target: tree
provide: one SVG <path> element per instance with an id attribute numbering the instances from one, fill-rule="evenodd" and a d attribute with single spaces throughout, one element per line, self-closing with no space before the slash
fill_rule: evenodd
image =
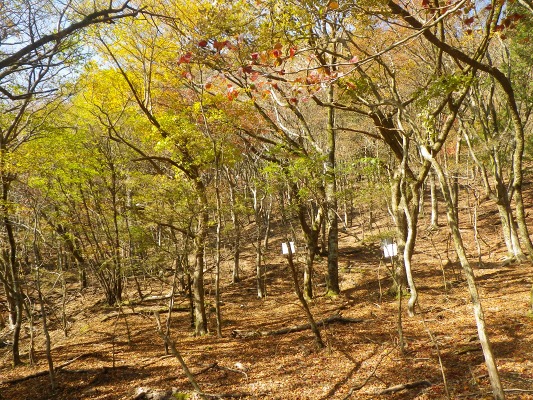
<path id="1" fill-rule="evenodd" d="M 21 362 L 18 348 L 20 329 L 22 321 L 23 295 L 19 279 L 19 267 L 17 258 L 15 233 L 8 205 L 10 189 L 17 175 L 9 167 L 11 155 L 21 144 L 41 133 L 43 121 L 47 118 L 58 97 L 57 84 L 65 67 L 73 65 L 78 54 L 75 36 L 89 26 L 136 15 L 137 11 L 126 2 L 115 8 L 112 3 L 100 8 L 96 3 L 92 9 L 76 12 L 69 3 L 61 9 L 53 2 L 36 7 L 29 0 L 18 3 L 12 2 L 2 3 L 0 7 L 2 12 L 0 19 L 0 103 L 3 113 L 0 130 L 0 177 L 2 192 L 2 221 L 8 240 L 8 255 L 5 260 L 2 279 L 9 297 L 8 302 L 14 324 L 13 339 L 13 362 L 16 366 Z"/>

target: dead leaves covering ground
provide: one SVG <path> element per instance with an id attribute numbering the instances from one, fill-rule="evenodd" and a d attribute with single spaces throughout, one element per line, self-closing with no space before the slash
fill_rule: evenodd
<path id="1" fill-rule="evenodd" d="M 333 324 L 321 328 L 327 349 L 317 351 L 310 331 L 267 337 L 232 338 L 232 329 L 264 331 L 307 322 L 289 283 L 289 274 L 284 260 L 275 255 L 278 243 L 273 243 L 268 266 L 268 297 L 262 300 L 255 298 L 252 257 L 244 262 L 248 278 L 237 285 L 226 285 L 223 292 L 223 339 L 210 335 L 196 339 L 191 334 L 189 318 L 187 312 L 175 312 L 172 318 L 172 336 L 201 387 L 206 393 L 239 395 L 246 399 L 446 399 L 439 359 L 440 355 L 451 399 L 491 399 L 490 389 L 465 284 L 461 278 L 460 267 L 452 263 L 442 266 L 446 258 L 447 229 L 443 226 L 437 233 L 421 235 L 414 264 L 420 299 L 419 314 L 413 318 L 403 317 L 408 353 L 401 356 L 398 347 L 397 320 L 397 302 L 385 293 L 390 283 L 376 246 L 362 246 L 346 233 L 341 239 L 342 265 L 352 264 L 350 269 L 341 269 L 343 294 L 335 299 L 319 295 L 310 305 L 317 321 L 339 312 L 345 317 L 362 318 L 363 322 L 351 324 Z M 57 315 L 51 314 L 53 354 L 56 365 L 78 358 L 58 372 L 59 389 L 52 393 L 46 375 L 15 383 L 5 382 L 46 370 L 43 336 L 36 326 L 37 364 L 11 369 L 8 347 L 0 350 L 0 399 L 11 400 L 133 399 L 137 387 L 190 391 L 191 387 L 175 358 L 164 356 L 163 342 L 157 334 L 155 321 L 150 311 L 166 303 L 152 303 L 145 306 L 124 307 L 122 316 L 100 304 L 101 294 L 72 288 L 67 309 L 70 320 L 69 336 L 65 337 L 59 327 Z M 498 228 L 480 218 L 484 229 L 480 233 L 487 242 L 482 265 L 475 268 L 495 354 L 508 399 L 533 399 L 533 371 L 533 321 L 528 314 L 528 303 L 533 269 L 527 264 L 502 266 Z M 391 386 L 425 380 L 432 383 L 429 387 L 422 386 L 384 394 L 378 394 Z M 476 246 L 470 241 L 468 246 L 472 259 L 476 259 Z M 318 263 L 317 277 L 323 276 L 324 261 Z M 438 345 L 439 353 L 428 332 L 432 333 Z M 471 238 L 472 232 L 465 228 L 464 234 Z M 29 342 L 26 330 L 24 346 Z"/>

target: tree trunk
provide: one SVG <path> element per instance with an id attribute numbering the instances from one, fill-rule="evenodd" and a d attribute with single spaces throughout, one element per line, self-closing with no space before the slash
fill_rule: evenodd
<path id="1" fill-rule="evenodd" d="M 240 222 L 238 216 L 235 189 L 235 185 L 228 176 L 229 186 L 230 206 L 231 220 L 232 220 L 234 236 L 233 241 L 233 262 L 232 279 L 232 283 L 236 283 L 240 281 L 240 243 L 241 235 Z"/>
<path id="2" fill-rule="evenodd" d="M 503 400 L 505 397 L 502 385 L 500 379 L 488 334 L 478 290 L 473 271 L 467 257 L 460 233 L 451 191 L 446 178 L 439 164 L 434 158 L 429 158 L 439 178 L 443 195 L 444 195 L 447 211 L 448 224 L 450 228 L 456 251 L 467 280 L 468 288 L 474 312 L 478 334 L 480 341 L 494 397 L 497 400 Z"/>
<path id="3" fill-rule="evenodd" d="M 308 300 L 313 298 L 313 270 L 314 258 L 316 253 L 316 249 L 313 245 L 313 247 L 308 247 L 307 250 L 306 261 L 304 266 L 303 287 L 303 291 L 304 297 Z"/>
<path id="4" fill-rule="evenodd" d="M 328 230 L 328 276 L 327 285 L 328 293 L 336 295 L 340 293 L 338 273 L 338 227 L 337 204 L 336 175 L 335 169 L 336 165 L 335 157 L 336 147 L 335 118 L 335 109 L 329 106 L 328 110 L 327 133 L 327 160 L 324 165 L 325 173 L 325 186 L 326 202 L 328 206 L 327 214 Z M 334 86 L 330 85 L 328 96 L 328 101 L 332 104 L 334 96 Z"/>
<path id="5" fill-rule="evenodd" d="M 222 212 L 222 208 L 220 190 L 220 153 L 217 153 L 216 144 L 213 145 L 216 156 L 215 186 L 216 206 L 216 237 L 215 282 L 215 305 L 216 327 L 217 337 L 222 338 L 222 327 L 220 304 L 220 275 L 221 253 L 221 248 Z"/>
<path id="6" fill-rule="evenodd" d="M 192 278 L 192 293 L 194 308 L 194 313 L 195 335 L 200 336 L 207 334 L 207 321 L 205 309 L 204 292 L 204 261 L 205 245 L 207 237 L 209 216 L 208 211 L 208 201 L 205 186 L 201 180 L 197 177 L 195 184 L 201 209 L 199 215 L 197 232 L 194 240 L 195 246 L 195 263 Z"/>
<path id="7" fill-rule="evenodd" d="M 430 175 L 430 181 L 431 203 L 431 212 L 430 229 L 438 229 L 438 193 L 436 187 L 436 183 L 435 174 L 432 172 Z"/>
<path id="8" fill-rule="evenodd" d="M 20 356 L 20 336 L 22 324 L 23 310 L 23 297 L 22 288 L 20 282 L 16 244 L 13 226 L 9 216 L 9 212 L 7 207 L 9 195 L 8 194 L 10 187 L 10 178 L 2 174 L 2 203 L 1 208 L 3 216 L 2 219 L 7 236 L 8 242 L 8 263 L 7 267 L 8 271 L 6 277 L 12 287 L 5 293 L 8 297 L 8 305 L 11 307 L 10 312 L 10 321 L 13 326 L 13 330 L 12 339 L 13 343 L 12 348 L 12 357 L 13 367 L 22 364 Z"/>
<path id="9" fill-rule="evenodd" d="M 407 286 L 407 279 L 404 264 L 405 247 L 408 233 L 407 220 L 404 211 L 401 206 L 403 196 L 401 186 L 403 180 L 398 169 L 395 173 L 395 175 L 391 184 L 391 202 L 395 225 L 397 234 L 396 239 L 398 250 L 398 262 L 393 263 L 392 276 L 393 281 L 389 293 L 393 296 L 397 296 L 401 295 L 400 289 Z"/>
<path id="10" fill-rule="evenodd" d="M 259 226 L 256 240 L 256 280 L 257 294 L 258 298 L 263 298 L 266 296 L 266 292 L 263 277 L 262 247 L 262 243 Z"/>
<path id="11" fill-rule="evenodd" d="M 51 341 L 49 331 L 48 329 L 47 316 L 43 297 L 40 284 L 40 270 L 37 265 L 36 272 L 36 279 L 38 295 L 41 310 L 42 318 L 43 332 L 45 336 L 46 350 L 46 354 L 49 370 L 49 375 L 52 392 L 56 389 L 57 384 L 56 382 L 54 366 L 51 351 Z"/>
<path id="12" fill-rule="evenodd" d="M 291 251 L 290 245 L 288 245 L 288 253 L 287 258 L 289 266 L 291 271 L 296 293 L 301 304 L 304 309 L 307 318 L 309 322 L 310 326 L 315 338 L 315 342 L 318 348 L 321 349 L 325 347 L 321 337 L 320 332 L 301 289 L 300 288 L 298 280 L 298 274 L 294 265 L 293 260 L 293 255 Z"/>

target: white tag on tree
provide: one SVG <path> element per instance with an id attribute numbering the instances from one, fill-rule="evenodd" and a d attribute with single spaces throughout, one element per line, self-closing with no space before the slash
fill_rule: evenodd
<path id="1" fill-rule="evenodd" d="M 284 255 L 288 255 L 289 253 L 288 244 L 286 243 L 282 243 L 282 254 Z M 295 251 L 295 247 L 294 242 L 289 242 L 290 244 L 291 253 L 293 254 L 297 251 Z"/>
<path id="2" fill-rule="evenodd" d="M 397 255 L 398 251 L 396 242 L 391 244 L 387 244 L 383 246 L 383 249 L 384 257 L 389 258 L 390 258 Z"/>

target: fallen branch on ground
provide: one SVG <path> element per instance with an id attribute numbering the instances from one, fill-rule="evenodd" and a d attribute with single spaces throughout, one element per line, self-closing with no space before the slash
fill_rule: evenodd
<path id="1" fill-rule="evenodd" d="M 311 326 L 308 322 L 307 324 L 297 325 L 269 331 L 256 331 L 232 330 L 232 336 L 238 338 L 262 337 L 267 336 L 272 336 L 291 333 L 298 332 L 310 329 Z M 341 323 L 345 324 L 352 323 L 359 323 L 365 320 L 358 318 L 350 318 L 344 317 L 339 314 L 335 314 L 316 323 L 318 327 L 325 325 L 335 323 Z"/>
<path id="2" fill-rule="evenodd" d="M 533 393 L 533 390 L 525 389 L 511 388 L 509 389 L 504 389 L 504 392 L 507 393 Z"/>
<path id="3" fill-rule="evenodd" d="M 421 387 L 423 388 L 432 386 L 431 382 L 430 382 L 426 380 L 423 380 L 419 381 L 403 384 L 393 386 L 383 390 L 378 393 L 380 395 L 391 393 L 393 393 L 404 390 L 408 389 L 412 389 Z"/>
<path id="4" fill-rule="evenodd" d="M 218 367 L 218 363 L 216 362 L 213 363 L 199 371 L 194 373 L 193 375 L 196 376 L 200 375 L 206 372 L 211 369 Z"/>
<path id="5" fill-rule="evenodd" d="M 192 375 L 196 376 L 200 375 L 212 369 L 223 370 L 224 370 L 244 375 L 247 379 L 249 377 L 248 376 L 244 370 L 240 369 L 235 369 L 219 365 L 218 362 L 215 362 L 197 372 L 196 372 Z"/>
<path id="6" fill-rule="evenodd" d="M 121 316 L 125 317 L 130 316 L 146 316 L 147 314 L 151 314 L 155 312 L 164 313 L 168 312 L 168 307 L 159 307 L 155 309 L 149 306 L 145 306 L 144 308 L 138 307 L 138 311 L 131 311 L 113 312 L 101 318 L 99 322 L 104 322 L 111 319 Z M 174 307 L 171 311 L 182 312 L 186 312 L 190 311 L 190 307 Z"/>

